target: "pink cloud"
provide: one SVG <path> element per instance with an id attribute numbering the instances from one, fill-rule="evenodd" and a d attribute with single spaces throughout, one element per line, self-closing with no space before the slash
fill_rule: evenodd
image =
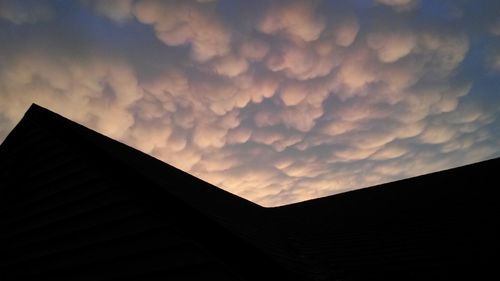
<path id="1" fill-rule="evenodd" d="M 64 52 L 49 52 L 40 47 L 40 38 L 26 38 L 18 52 L 0 61 L 0 133 L 14 125 L 31 102 L 36 102 L 228 190 L 264 205 L 271 206 L 322 196 L 484 159 L 498 153 L 500 143 L 492 141 L 491 125 L 496 121 L 494 106 L 470 102 L 472 83 L 457 76 L 472 45 L 468 34 L 458 26 L 414 25 L 408 15 L 400 12 L 418 8 L 418 0 L 381 0 L 364 11 L 363 17 L 333 1 L 331 11 L 318 1 L 290 1 L 265 3 L 247 13 L 233 17 L 220 12 L 213 1 L 111 1 L 88 1 L 86 7 L 98 15 L 108 17 L 113 21 L 101 21 L 121 30 L 134 26 L 153 31 L 150 39 L 161 51 L 172 52 L 176 57 L 159 58 L 148 52 L 141 53 L 124 43 L 117 52 L 111 52 L 100 45 L 86 52 L 73 52 L 68 43 L 50 34 L 40 34 L 63 46 Z M 44 21 L 36 16 L 21 23 Z M 371 25 L 365 24 L 365 19 L 374 19 Z"/>
<path id="2" fill-rule="evenodd" d="M 408 55 L 413 49 L 416 45 L 416 39 L 414 35 L 408 32 L 402 33 L 396 33 L 391 31 L 389 32 L 377 32 L 369 34 L 367 38 L 367 42 L 369 47 L 373 49 L 377 52 L 378 58 L 381 62 L 385 63 L 389 63 L 394 62 Z"/>
<path id="3" fill-rule="evenodd" d="M 230 34 L 214 14 L 202 4 L 198 4 L 187 1 L 176 2 L 145 0 L 136 3 L 134 10 L 134 14 L 141 23 L 153 25 L 158 38 L 167 45 L 174 46 L 189 44 L 191 47 L 192 58 L 197 61 L 204 62 L 214 57 L 224 55 L 229 52 L 231 38 Z"/>
<path id="4" fill-rule="evenodd" d="M 325 27 L 325 20 L 320 16 L 315 13 L 315 7 L 313 2 L 303 1 L 291 1 L 283 5 L 275 5 L 270 7 L 264 14 L 256 27 L 260 32 L 268 34 L 283 34 L 295 41 L 305 41 L 307 42 L 317 40 Z"/>

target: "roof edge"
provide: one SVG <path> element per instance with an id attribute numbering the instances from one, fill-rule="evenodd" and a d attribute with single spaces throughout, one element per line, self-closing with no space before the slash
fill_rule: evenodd
<path id="1" fill-rule="evenodd" d="M 142 175 L 151 180 L 160 186 L 170 182 L 161 175 L 162 170 L 170 170 L 181 176 L 188 176 L 210 188 L 198 188 L 197 191 L 207 195 L 205 201 L 209 200 L 211 196 L 226 197 L 230 202 L 235 200 L 247 207 L 260 209 L 264 207 L 253 202 L 222 189 L 180 169 L 119 141 L 111 138 L 37 104 L 33 103 L 27 110 L 24 115 L 14 128 L 8 135 L 0 146 L 0 154 L 8 144 L 16 139 L 24 124 L 30 123 L 34 123 L 49 130 L 54 134 L 63 135 L 67 132 L 76 135 L 81 139 L 99 149 L 120 162 L 139 171 Z M 189 191 L 182 188 L 169 186 L 168 190 L 185 201 L 191 202 Z M 142 164 L 146 164 L 152 170 L 148 172 Z M 199 204 L 202 202 L 195 202 Z M 191 187 L 185 189 L 191 189 Z"/>

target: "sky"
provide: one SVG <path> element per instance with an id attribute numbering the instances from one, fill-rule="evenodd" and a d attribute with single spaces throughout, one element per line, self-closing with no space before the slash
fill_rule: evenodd
<path id="1" fill-rule="evenodd" d="M 110 137 L 127 144 L 235 194 L 265 206 L 277 206 L 325 196 L 472 163 L 500 156 L 500 0 L 313 0 L 283 1 L 261 0 L 210 0 L 154 1 L 146 0 L 26 1 L 0 0 L 0 142 L 6 137 L 32 103 L 36 103 Z"/>

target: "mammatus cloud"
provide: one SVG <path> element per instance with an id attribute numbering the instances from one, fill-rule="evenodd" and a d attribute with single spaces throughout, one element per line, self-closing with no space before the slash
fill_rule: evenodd
<path id="1" fill-rule="evenodd" d="M 190 45 L 192 57 L 195 61 L 205 62 L 217 56 L 223 55 L 229 52 L 230 46 L 231 34 L 226 28 L 224 24 L 220 21 L 211 7 L 204 3 L 200 4 L 187 1 L 141 1 L 135 4 L 133 12 L 137 19 L 142 23 L 152 25 L 156 32 L 157 37 L 168 46 L 175 46 Z"/>
<path id="2" fill-rule="evenodd" d="M 71 117 L 83 123 L 88 124 L 99 131 L 111 137 L 118 139 L 122 138 L 127 130 L 134 122 L 134 117 L 126 108 L 139 100 L 142 95 L 142 90 L 138 87 L 138 83 L 132 69 L 122 62 L 105 58 L 92 58 L 85 62 L 45 57 L 40 55 L 22 53 L 19 57 L 12 59 L 8 65 L 3 69 L 0 81 L 3 90 L 0 96 L 0 111 L 9 120 L 19 120 L 29 104 L 36 103 L 47 105 L 61 114 Z"/>
<path id="3" fill-rule="evenodd" d="M 500 108 L 494 84 L 477 86 L 476 80 L 498 75 L 495 48 L 490 47 L 487 57 L 474 58 L 479 38 L 497 38 L 495 24 L 487 21 L 482 34 L 471 34 L 466 16 L 420 24 L 414 13 L 425 14 L 422 1 L 404 0 L 378 0 L 362 5 L 347 1 L 257 1 L 251 7 L 226 1 L 77 1 L 71 4 L 47 1 L 34 10 L 1 9 L 0 38 L 5 43 L 0 49 L 0 89 L 0 132 L 4 138 L 32 102 L 36 102 L 232 192 L 266 206 L 273 206 L 314 198 L 461 165 L 499 156 L 500 140 L 497 128 Z M 466 75 L 473 59 L 489 62 L 473 75 Z M 62 5 L 71 5 L 81 16 L 61 15 Z M 25 32 L 21 38 L 1 30 L 10 28 Z M 0 1 L 0 7 L 17 7 L 16 1 Z M 86 39 L 78 42 L 75 37 L 60 34 L 81 34 Z M 98 24 L 100 32 L 84 29 Z M 27 25 L 38 25 L 37 29 L 28 29 Z M 51 11 L 44 17 L 40 10 Z M 82 13 L 86 18 L 80 23 Z"/>
<path id="4" fill-rule="evenodd" d="M 266 9 L 257 24 L 257 30 L 265 34 L 276 35 L 282 35 L 293 41 L 304 42 L 310 42 L 318 39 L 326 26 L 326 20 L 320 15 L 315 12 L 316 8 L 315 1 L 308 2 L 304 1 L 289 1 L 289 2 L 272 5 Z"/>

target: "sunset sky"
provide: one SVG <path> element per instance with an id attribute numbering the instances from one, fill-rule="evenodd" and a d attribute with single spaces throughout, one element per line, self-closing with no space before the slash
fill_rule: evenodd
<path id="1" fill-rule="evenodd" d="M 265 206 L 276 206 L 329 195 L 480 161 L 500 156 L 500 0 L 368 0 L 280 1 L 236 0 L 150 1 L 146 0 L 30 1 L 0 0 L 0 142 L 6 137 L 32 103 L 36 103 L 108 136 L 125 143 L 233 193 Z"/>

